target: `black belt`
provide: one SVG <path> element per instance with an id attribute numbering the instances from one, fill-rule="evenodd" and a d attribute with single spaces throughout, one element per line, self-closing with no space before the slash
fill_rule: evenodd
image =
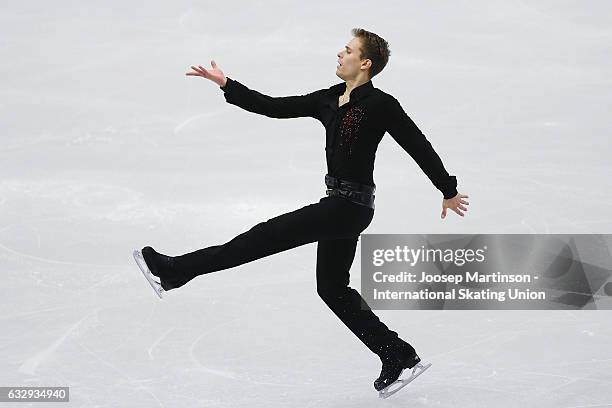
<path id="1" fill-rule="evenodd" d="M 339 196 L 357 204 L 369 207 L 374 209 L 375 186 L 344 180 L 331 176 L 325 174 L 325 183 L 328 188 L 326 191 L 326 195 L 331 196 Z"/>

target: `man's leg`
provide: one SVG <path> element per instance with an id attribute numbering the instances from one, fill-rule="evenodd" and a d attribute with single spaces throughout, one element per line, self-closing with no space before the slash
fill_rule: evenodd
<path id="1" fill-rule="evenodd" d="M 323 300 L 329 307 L 342 321 L 371 351 L 380 356 L 388 352 L 388 348 L 399 341 L 397 333 L 391 330 L 375 315 L 361 296 L 356 290 L 348 286 L 350 277 L 349 272 L 354 259 L 358 236 L 347 238 L 323 240 L 318 241 L 316 270 L 317 284 L 317 292 Z"/>
<path id="2" fill-rule="evenodd" d="M 261 222 L 222 245 L 211 246 L 176 257 L 166 257 L 167 270 L 163 272 L 164 266 L 160 267 L 162 284 L 169 289 L 180 287 L 197 276 L 230 268 L 283 251 L 326 238 L 348 236 L 358 233 L 365 228 L 372 216 L 367 208 L 345 203 L 339 199 L 323 198 L 321 201 Z"/>

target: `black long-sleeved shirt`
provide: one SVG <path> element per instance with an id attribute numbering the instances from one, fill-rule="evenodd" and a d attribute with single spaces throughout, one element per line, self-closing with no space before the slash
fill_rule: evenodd
<path id="1" fill-rule="evenodd" d="M 375 155 L 379 143 L 386 132 L 413 158 L 435 186 L 440 190 L 445 198 L 453 198 L 457 193 L 456 177 L 448 174 L 440 158 L 424 135 L 403 109 L 397 99 L 374 86 L 371 80 L 353 89 L 350 94 L 350 101 L 339 107 L 339 97 L 347 90 L 344 82 L 303 95 L 280 97 L 272 97 L 251 89 L 233 79 L 227 77 L 227 83 L 222 89 L 227 102 L 251 112 L 274 118 L 312 117 L 320 121 L 326 129 L 326 158 L 329 175 L 346 180 L 375 186 L 373 175 Z"/>

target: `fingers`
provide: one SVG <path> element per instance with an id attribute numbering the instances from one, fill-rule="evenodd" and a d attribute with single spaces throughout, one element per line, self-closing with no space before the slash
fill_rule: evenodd
<path id="1" fill-rule="evenodd" d="M 446 216 L 446 207 L 443 207 L 442 214 L 441 213 L 441 217 L 443 220 Z"/>
<path id="2" fill-rule="evenodd" d="M 196 66 L 191 66 L 191 68 L 196 72 L 189 72 L 185 74 L 187 75 L 198 76 L 207 77 L 208 73 L 202 66 L 197 66 L 200 68 L 194 67 Z"/>
<path id="3" fill-rule="evenodd" d="M 455 212 L 459 215 L 463 217 L 464 215 L 464 213 L 463 213 L 457 209 L 456 208 L 452 208 L 454 212 Z"/>
<path id="4" fill-rule="evenodd" d="M 460 209 L 464 211 L 466 211 L 469 209 L 463 205 L 458 201 L 456 201 L 452 203 L 448 207 L 452 209 L 452 210 L 456 212 Z"/>
<path id="5" fill-rule="evenodd" d="M 192 66 L 190 67 L 196 72 L 190 72 L 186 73 L 186 75 L 199 76 L 203 75 L 201 73 L 196 67 Z"/>
<path id="6" fill-rule="evenodd" d="M 213 69 L 217 69 L 217 65 L 214 60 L 211 60 L 211 65 Z"/>
<path id="7" fill-rule="evenodd" d="M 464 198 L 468 198 L 468 196 L 463 194 L 459 194 L 455 197 L 456 201 L 457 206 L 458 205 L 462 204 L 469 205 L 469 203 L 466 199 L 465 201 Z"/>
<path id="8" fill-rule="evenodd" d="M 208 73 L 202 66 L 198 65 L 199 69 L 198 72 L 199 72 L 203 75 L 201 76 L 206 76 L 207 72 Z"/>
<path id="9" fill-rule="evenodd" d="M 455 206 L 465 204 L 465 205 L 469 205 L 469 202 L 465 200 L 463 200 L 459 198 L 454 198 L 449 202 L 449 206 Z"/>

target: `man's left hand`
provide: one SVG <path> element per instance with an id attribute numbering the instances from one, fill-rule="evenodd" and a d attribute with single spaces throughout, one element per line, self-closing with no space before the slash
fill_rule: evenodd
<path id="1" fill-rule="evenodd" d="M 463 217 L 464 213 L 459 210 L 467 211 L 467 207 L 463 206 L 470 203 L 463 199 L 470 197 L 459 193 L 455 197 L 448 199 L 443 199 L 441 217 L 443 220 L 446 216 L 446 212 L 447 208 L 449 208 L 458 214 Z"/>

